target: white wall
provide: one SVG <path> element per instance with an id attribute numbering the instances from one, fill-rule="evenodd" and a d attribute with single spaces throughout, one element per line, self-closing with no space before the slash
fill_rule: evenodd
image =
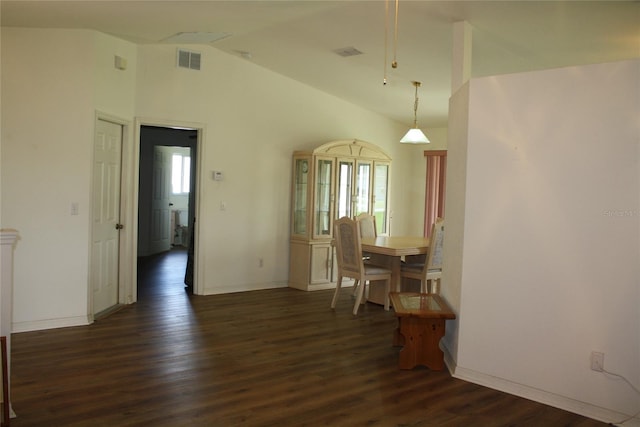
<path id="1" fill-rule="evenodd" d="M 461 302 L 462 267 L 463 259 L 465 218 L 466 212 L 465 202 L 466 196 L 466 170 L 469 124 L 469 84 L 467 83 L 458 89 L 450 98 L 449 113 L 449 125 L 447 159 L 445 206 L 446 232 L 443 248 L 443 264 L 446 260 L 446 268 L 443 268 L 441 282 L 441 292 L 457 314 L 457 318 L 446 323 L 446 334 L 441 343 L 447 350 L 445 355 L 452 359 L 450 364 L 454 365 L 458 358 L 458 326 L 464 319 L 465 313 L 462 309 Z"/>
<path id="2" fill-rule="evenodd" d="M 450 127 L 468 128 L 468 132 L 452 133 L 449 143 L 448 197 L 464 198 L 447 203 L 447 244 L 463 247 L 456 253 L 445 251 L 445 266 L 452 266 L 443 280 L 443 292 L 460 314 L 444 342 L 456 366 L 454 375 L 607 421 L 616 421 L 637 411 L 640 399 L 622 380 L 590 370 L 590 352 L 605 352 L 605 368 L 640 384 L 640 271 L 639 96 L 640 61 L 623 62 L 474 79 L 453 98 Z M 464 102 L 467 90 L 469 95 L 467 120 Z"/>
<path id="3" fill-rule="evenodd" d="M 294 150 L 310 149 L 323 143 L 338 139 L 356 138 L 376 144 L 388 152 L 394 160 L 391 179 L 392 229 L 399 233 L 410 232 L 406 205 L 410 200 L 407 184 L 412 178 L 408 170 L 399 165 L 411 158 L 411 152 L 403 151 L 398 141 L 405 127 L 292 80 L 255 66 L 246 60 L 225 54 L 212 48 L 202 48 L 202 71 L 175 68 L 176 49 L 172 46 L 140 46 L 137 103 L 137 115 L 142 117 L 165 118 L 202 124 L 205 128 L 204 145 L 201 155 L 200 211 L 198 217 L 200 243 L 198 260 L 204 267 L 204 292 L 208 294 L 255 289 L 287 285 L 288 275 L 291 157 Z M 213 169 L 224 172 L 224 181 L 213 181 L 210 176 Z M 226 210 L 220 210 L 220 202 L 225 202 Z M 259 258 L 264 259 L 264 267 L 259 267 Z"/>
<path id="4" fill-rule="evenodd" d="M 91 171 L 96 110 L 126 118 L 131 116 L 133 109 L 133 72 L 113 72 L 113 53 L 117 51 L 135 55 L 135 46 L 94 32 L 81 30 L 50 30 L 2 28 L 2 220 L 2 227 L 17 229 L 20 236 L 15 248 L 14 293 L 14 331 L 80 324 L 88 322 L 88 295 Z M 71 216 L 70 211 L 71 203 L 79 203 L 79 215 Z M 135 65 L 135 58 L 130 58 L 130 64 Z"/>
<path id="5" fill-rule="evenodd" d="M 393 226 L 397 234 L 413 233 L 409 219 L 411 170 L 401 164 L 410 164 L 411 154 L 397 142 L 405 130 L 403 125 L 209 47 L 203 48 L 202 73 L 175 68 L 175 46 L 137 46 L 103 34 L 82 30 L 2 28 L 2 162 L 1 167 L 2 227 L 15 228 L 21 233 L 15 254 L 14 332 L 88 323 L 90 296 L 88 292 L 92 146 L 96 110 L 132 122 L 137 117 L 165 121 L 171 120 L 202 124 L 205 128 L 202 152 L 199 261 L 204 265 L 203 288 L 207 294 L 286 285 L 288 276 L 288 252 L 291 152 L 310 148 L 335 139 L 356 138 L 382 146 L 394 159 L 391 176 L 391 207 L 394 212 Z M 124 169 L 126 224 L 134 224 L 132 194 L 138 183 L 129 173 L 133 165 L 126 163 Z M 126 134 L 128 162 L 135 161 L 133 129 Z M 127 58 L 128 68 L 124 71 L 114 69 L 114 55 Z M 226 180 L 219 183 L 208 179 L 212 170 L 224 170 Z M 70 216 L 70 204 L 79 203 L 79 216 Z M 227 211 L 219 211 L 220 200 L 227 203 Z M 136 253 L 124 253 L 133 265 Z M 264 258 L 264 268 L 258 268 L 258 257 Z"/>
<path id="6" fill-rule="evenodd" d="M 90 34 L 94 42 L 92 46 L 95 64 L 93 69 L 94 89 L 94 108 L 98 111 L 115 115 L 125 119 L 131 119 L 135 110 L 135 96 L 137 60 L 137 46 L 114 37 L 101 33 L 91 31 Z M 116 55 L 126 59 L 126 70 L 117 69 L 114 64 Z"/>
<path id="7" fill-rule="evenodd" d="M 423 130 L 430 141 L 428 145 L 422 144 L 402 144 L 401 150 L 410 153 L 408 166 L 411 171 L 410 182 L 407 189 L 411 208 L 408 212 L 409 216 L 406 221 L 410 226 L 409 228 L 413 234 L 424 235 L 424 230 L 426 174 L 426 159 L 424 151 L 447 150 L 447 128 L 423 128 Z"/>

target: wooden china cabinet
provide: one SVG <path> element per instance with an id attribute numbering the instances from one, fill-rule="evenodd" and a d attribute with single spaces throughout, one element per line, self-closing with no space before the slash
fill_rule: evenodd
<path id="1" fill-rule="evenodd" d="M 324 144 L 309 152 L 294 151 L 293 163 L 289 286 L 307 291 L 334 288 L 337 280 L 337 265 L 334 265 L 333 224 L 335 219 L 345 216 L 354 218 L 359 214 L 365 212 L 376 216 L 377 235 L 388 234 L 389 204 L 389 177 L 391 158 L 377 146 L 363 141 L 355 140 L 340 140 Z"/>

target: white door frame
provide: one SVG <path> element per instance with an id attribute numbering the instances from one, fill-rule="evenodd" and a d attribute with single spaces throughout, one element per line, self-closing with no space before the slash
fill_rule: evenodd
<path id="1" fill-rule="evenodd" d="M 141 126 L 149 126 L 195 130 L 197 134 L 196 148 L 197 152 L 196 166 L 195 199 L 195 213 L 196 221 L 194 225 L 194 276 L 193 293 L 197 295 L 204 295 L 204 290 L 202 283 L 203 272 L 202 268 L 204 264 L 200 261 L 202 257 L 200 247 L 199 231 L 201 222 L 200 209 L 200 202 L 201 188 L 204 181 L 202 177 L 202 160 L 204 156 L 204 145 L 205 125 L 201 123 L 145 118 L 135 118 L 134 132 L 135 150 L 134 160 L 130 166 L 134 178 L 128 191 L 132 192 L 130 200 L 133 207 L 133 220 L 130 228 L 133 238 L 131 243 L 132 263 L 131 280 L 126 281 L 129 286 L 127 291 L 131 298 L 131 303 L 137 301 L 137 257 L 138 215 L 139 209 L 138 205 L 139 183 L 140 142 Z"/>
<path id="2" fill-rule="evenodd" d="M 131 303 L 129 290 L 130 286 L 131 270 L 134 265 L 135 257 L 131 258 L 131 245 L 135 240 L 132 235 L 133 231 L 130 208 L 130 201 L 131 175 L 129 171 L 133 153 L 133 144 L 131 144 L 131 121 L 96 110 L 94 121 L 94 139 L 96 123 L 100 120 L 116 124 L 122 126 L 121 174 L 120 187 L 120 223 L 126 226 L 120 231 L 119 242 L 119 249 L 118 296 L 118 304 L 125 304 Z M 87 288 L 88 310 L 87 317 L 89 324 L 94 321 L 93 291 L 91 281 L 93 264 L 89 263 L 87 282 Z M 92 238 L 89 238 L 89 259 L 91 259 L 91 246 Z M 93 218 L 93 205 L 90 206 L 89 218 Z M 92 234 L 92 221 L 89 221 L 90 235 Z M 90 200 L 93 200 L 93 191 L 92 187 Z M 91 175 L 93 177 L 93 161 Z"/>

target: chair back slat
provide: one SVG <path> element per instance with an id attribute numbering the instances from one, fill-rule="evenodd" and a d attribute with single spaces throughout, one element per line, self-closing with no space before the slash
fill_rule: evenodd
<path id="1" fill-rule="evenodd" d="M 339 268 L 345 271 L 350 271 L 359 275 L 363 272 L 362 259 L 362 254 L 359 230 L 356 222 L 346 216 L 335 221 L 334 226 L 334 236 L 336 240 L 336 252 Z"/>
<path id="2" fill-rule="evenodd" d="M 444 219 L 438 217 L 433 225 L 430 240 L 429 251 L 425 270 L 442 269 L 442 257 L 444 233 Z"/>
<path id="3" fill-rule="evenodd" d="M 375 217 L 367 213 L 361 213 L 355 218 L 358 223 L 361 237 L 377 237 L 377 231 Z"/>

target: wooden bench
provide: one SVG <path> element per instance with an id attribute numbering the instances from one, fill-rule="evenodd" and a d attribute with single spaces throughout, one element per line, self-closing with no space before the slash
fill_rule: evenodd
<path id="1" fill-rule="evenodd" d="M 404 346 L 399 354 L 399 369 L 411 369 L 419 365 L 423 365 L 433 370 L 444 370 L 444 355 L 439 346 L 440 339 L 445 335 L 445 320 L 456 318 L 455 314 L 442 298 L 437 294 L 403 293 L 391 292 L 390 297 L 395 313 L 399 321 L 398 327 L 394 334 L 393 342 L 394 346 Z"/>

